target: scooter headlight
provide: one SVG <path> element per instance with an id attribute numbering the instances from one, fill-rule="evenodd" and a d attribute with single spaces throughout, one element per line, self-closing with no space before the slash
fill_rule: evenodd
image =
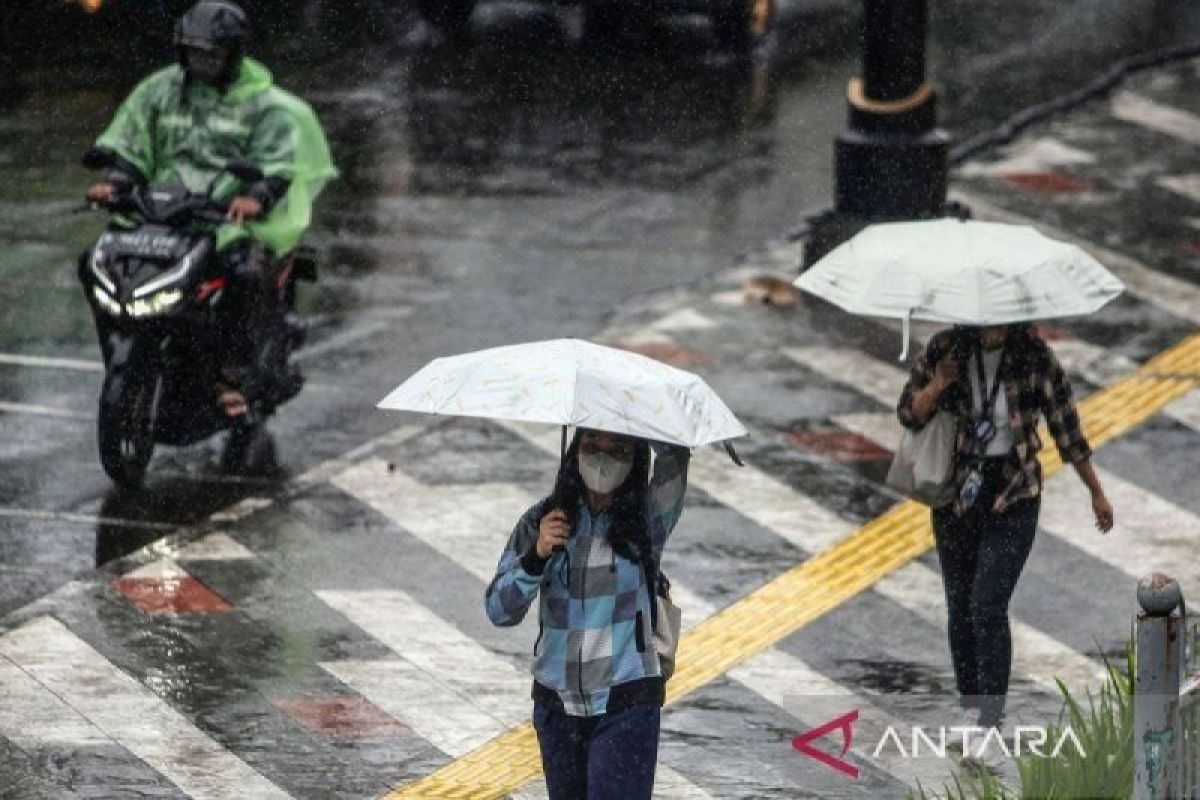
<path id="1" fill-rule="evenodd" d="M 141 317 L 159 315 L 169 310 L 182 299 L 184 293 L 176 288 L 158 292 L 146 298 L 136 299 L 126 305 L 126 312 L 133 317 Z"/>
<path id="2" fill-rule="evenodd" d="M 94 297 L 100 307 L 109 314 L 113 316 L 120 316 L 121 312 L 121 305 L 108 293 L 98 286 L 93 286 L 92 289 Z"/>

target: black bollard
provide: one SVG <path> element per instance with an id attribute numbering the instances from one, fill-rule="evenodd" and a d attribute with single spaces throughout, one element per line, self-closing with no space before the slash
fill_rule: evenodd
<path id="1" fill-rule="evenodd" d="M 848 127 L 835 139 L 835 208 L 814 219 L 805 254 L 805 266 L 812 263 L 871 222 L 943 216 L 945 211 L 949 169 L 949 135 L 937 127 L 936 97 L 925 77 L 925 48 L 927 9 L 925 0 L 865 0 L 861 28 L 862 74 L 851 79 L 848 89 Z"/>

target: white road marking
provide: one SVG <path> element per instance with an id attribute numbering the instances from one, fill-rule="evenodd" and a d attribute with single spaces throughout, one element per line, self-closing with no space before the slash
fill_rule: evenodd
<path id="1" fill-rule="evenodd" d="M 888 407 L 894 407 L 907 380 L 907 371 L 896 365 L 869 356 L 857 349 L 845 347 L 816 346 L 812 347 L 784 348 L 781 353 L 793 361 L 839 385 L 849 387 Z"/>
<path id="2" fill-rule="evenodd" d="M 1038 138 L 1019 142 L 1006 148 L 1001 159 L 989 162 L 972 161 L 957 170 L 959 174 L 966 177 L 981 176 L 993 176 L 1017 173 L 1037 173 L 1049 171 L 1058 167 L 1094 163 L 1096 159 L 1092 154 L 1071 146 L 1052 138 Z"/>
<path id="3" fill-rule="evenodd" d="M 247 497 L 225 508 L 213 513 L 210 517 L 211 522 L 226 524 L 236 522 L 293 497 L 315 486 L 329 481 L 339 473 L 358 464 L 361 459 L 381 448 L 399 445 L 424 431 L 427 427 L 414 425 L 401 425 L 358 446 L 344 454 L 320 463 L 290 481 L 283 492 L 274 497 Z"/>
<path id="4" fill-rule="evenodd" d="M 1200 174 L 1190 174 L 1186 175 L 1163 176 L 1157 179 L 1156 183 L 1160 186 L 1195 202 L 1200 203 Z"/>
<path id="5" fill-rule="evenodd" d="M 538 499 L 512 484 L 496 483 L 488 484 L 432 486 L 421 483 L 398 469 L 389 471 L 387 463 L 378 458 L 368 458 L 332 478 L 332 483 L 359 501 L 389 518 L 450 560 L 462 566 L 486 585 L 491 582 L 502 549 L 517 519 Z M 483 502 L 472 498 L 487 498 Z"/>
<path id="6" fill-rule="evenodd" d="M 292 360 L 298 362 L 322 356 L 357 343 L 362 340 L 380 333 L 411 314 L 411 308 L 397 308 L 384 317 L 364 322 L 354 327 L 342 330 L 319 342 L 306 346 L 293 354 Z"/>
<path id="7" fill-rule="evenodd" d="M 1122 91 L 1115 94 L 1112 101 L 1112 114 L 1118 119 L 1171 136 L 1192 145 L 1200 145 L 1200 117 L 1186 111 L 1159 103 L 1143 96 L 1127 91 Z"/>
<path id="8" fill-rule="evenodd" d="M 863 412 L 863 413 L 839 415 L 832 418 L 833 422 L 846 430 L 868 439 L 893 452 L 898 448 L 903 435 L 903 429 L 895 415 L 891 413 L 875 412 Z"/>
<path id="9" fill-rule="evenodd" d="M 5 657 L 0 657 L 0 720 L 0 733 L 19 747 L 29 749 L 49 745 L 62 745 L 70 747 L 86 747 L 112 745 L 112 740 L 69 706 L 63 700 Z"/>
<path id="10" fill-rule="evenodd" d="M 98 516 L 46 510 L 0 507 L 0 517 L 5 517 L 61 521 L 91 526 L 107 526 L 159 530 L 173 530 L 179 526 L 172 524 L 120 518 Z"/>
<path id="11" fill-rule="evenodd" d="M 0 637 L 0 654 L 50 691 L 114 741 L 124 747 L 176 785 L 181 791 L 195 798 L 289 798 L 286 793 L 195 726 L 171 706 L 114 665 L 52 617 L 41 617 Z"/>
<path id="12" fill-rule="evenodd" d="M 219 560 L 223 561 L 250 560 L 256 557 L 253 552 L 227 534 L 218 532 L 207 535 L 196 541 L 187 544 L 180 548 L 175 557 L 179 559 L 200 560 Z"/>
<path id="13" fill-rule="evenodd" d="M 692 308 L 683 308 L 670 313 L 658 320 L 649 327 L 653 330 L 668 333 L 683 332 L 699 330 L 708 330 L 717 327 L 717 323 L 709 317 Z"/>
<path id="14" fill-rule="evenodd" d="M 1193 513 L 1106 470 L 1097 468 L 1096 472 L 1114 509 L 1115 525 L 1113 531 L 1103 535 L 1095 529 L 1092 516 L 1090 494 L 1079 480 L 1054 481 L 1053 491 L 1044 492 L 1041 509 L 1041 526 L 1081 550 L 1130 576 L 1131 598 L 1134 581 L 1148 573 L 1158 571 L 1169 574 L 1186 587 L 1200 587 L 1200 561 L 1195 557 L 1200 548 L 1200 519 Z"/>
<path id="15" fill-rule="evenodd" d="M 99 361 L 65 358 L 36 356 L 10 353 L 0 353 L 0 365 L 64 370 L 103 373 L 104 369 L 103 363 Z"/>
<path id="16" fill-rule="evenodd" d="M 1093 243 L 1017 213 L 993 205 L 972 194 L 956 189 L 952 194 L 952 198 L 970 207 L 978 219 L 1033 226 L 1049 237 L 1078 245 L 1102 263 L 1124 282 L 1128 292 L 1145 302 L 1200 326 L 1200 286 L 1151 269 L 1136 259 Z"/>
<path id="17" fill-rule="evenodd" d="M 1174 401 L 1165 408 L 1163 413 L 1176 421 L 1200 432 L 1200 388 L 1194 390 Z"/>
<path id="18" fill-rule="evenodd" d="M 66 408 L 6 401 L 0 401 L 0 413 L 40 416 L 55 418 L 85 421 L 95 421 L 95 415 L 89 412 L 84 412 Z"/>

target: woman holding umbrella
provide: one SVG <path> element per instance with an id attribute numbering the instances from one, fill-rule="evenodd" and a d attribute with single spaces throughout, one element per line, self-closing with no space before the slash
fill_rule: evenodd
<path id="1" fill-rule="evenodd" d="M 916 362 L 898 405 L 898 418 L 908 429 L 920 429 L 941 409 L 958 417 L 953 502 L 932 511 L 932 522 L 945 585 L 949 621 L 948 634 L 957 687 L 965 707 L 978 707 L 981 728 L 1001 725 L 1011 666 L 1011 642 L 1007 607 L 1032 546 L 1038 522 L 1042 477 L 1037 454 L 1042 445 L 1036 431 L 1039 414 L 1044 417 L 1064 463 L 1070 463 L 1090 490 L 1097 529 L 1105 533 L 1113 527 L 1113 512 L 1090 461 L 1091 449 L 1080 427 L 1069 382 L 1052 351 L 1028 323 L 990 326 L 957 326 L 934 336 Z"/>
<path id="2" fill-rule="evenodd" d="M 1090 491 L 1097 528 L 1106 533 L 1113 526 L 1113 512 L 1090 462 L 1091 451 L 1080 425 L 1067 378 L 1049 346 L 1035 334 L 1030 321 L 1092 314 L 1123 292 L 1123 283 L 1080 247 L 1047 237 L 1032 227 L 948 218 L 872 225 L 824 257 L 797 280 L 797 286 L 852 313 L 902 319 L 906 357 L 912 318 L 955 326 L 934 336 L 915 364 L 898 404 L 899 421 L 909 430 L 921 430 L 941 408 L 957 423 L 948 493 L 953 500 L 933 510 L 932 520 L 948 605 L 950 647 L 957 685 L 965 706 L 980 708 L 980 726 L 998 726 L 1002 719 L 1011 666 L 1008 604 L 1033 543 L 1039 513 L 1042 476 L 1037 455 L 1042 445 L 1036 430 L 1039 416 L 1044 416 L 1064 463 L 1071 463 Z"/>
<path id="3" fill-rule="evenodd" d="M 577 433 L 562 460 L 553 493 L 523 514 L 508 542 L 486 595 L 486 611 L 494 625 L 518 625 L 539 594 L 539 632 L 533 653 L 533 716 L 551 800 L 635 800 L 652 797 L 665 680 L 653 633 L 654 592 L 662 550 L 681 513 L 690 451 L 686 447 L 653 443 L 641 438 L 585 429 Z M 651 449 L 656 451 L 651 479 Z"/>
<path id="4" fill-rule="evenodd" d="M 498 626 L 517 626 L 539 596 L 539 632 L 533 651 L 533 718 L 552 800 L 641 800 L 652 795 L 664 691 L 678 639 L 679 611 L 666 600 L 666 581 L 657 570 L 664 546 L 681 515 L 691 448 L 723 443 L 734 462 L 740 464 L 730 442 L 746 435 L 746 429 L 701 377 L 634 353 L 575 339 L 562 339 L 505 346 L 432 360 L 380 402 L 380 408 L 564 426 L 562 457 L 553 493 L 523 514 L 506 545 L 485 597 L 486 614 Z M 564 434 L 569 425 L 578 430 L 568 448 Z"/>

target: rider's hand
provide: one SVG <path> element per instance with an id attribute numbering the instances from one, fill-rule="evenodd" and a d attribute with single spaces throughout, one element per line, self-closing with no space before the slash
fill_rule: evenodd
<path id="1" fill-rule="evenodd" d="M 234 198 L 229 205 L 227 215 L 228 220 L 237 224 L 241 224 L 246 221 L 253 220 L 261 216 L 263 212 L 263 207 L 261 202 L 253 197 L 247 195 L 243 195 Z"/>
<path id="2" fill-rule="evenodd" d="M 116 187 L 111 182 L 102 182 L 91 185 L 85 193 L 86 200 L 90 203 L 99 204 L 103 205 L 111 203 L 115 200 L 117 193 Z"/>
<path id="3" fill-rule="evenodd" d="M 542 518 L 539 524 L 539 532 L 536 544 L 537 555 L 543 559 L 549 558 L 557 547 L 564 546 L 571 534 L 569 522 L 565 513 L 557 509 L 550 512 Z"/>

